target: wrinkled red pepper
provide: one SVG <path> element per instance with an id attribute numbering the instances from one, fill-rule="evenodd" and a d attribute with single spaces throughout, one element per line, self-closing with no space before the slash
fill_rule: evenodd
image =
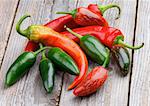
<path id="1" fill-rule="evenodd" d="M 103 85 L 106 80 L 108 76 L 108 71 L 104 68 L 101 66 L 97 67 L 95 67 L 87 76 L 75 89 L 73 92 L 75 96 L 86 96 L 91 94 L 95 92 Z"/>
<path id="2" fill-rule="evenodd" d="M 123 43 L 124 37 L 121 31 L 118 29 L 110 27 L 93 26 L 88 26 L 86 27 L 85 27 L 73 29 L 73 31 L 83 36 L 87 34 L 89 34 L 96 37 L 97 38 L 105 45 L 110 48 L 112 48 L 114 45 L 119 44 L 125 47 L 132 49 L 141 49 L 139 48 L 143 47 L 144 43 L 143 43 L 139 46 L 134 47 L 124 43 L 124 41 Z M 79 39 L 67 31 L 63 32 L 60 33 L 63 34 L 67 36 L 71 39 L 77 42 L 79 42 Z"/>
<path id="3" fill-rule="evenodd" d="M 87 96 L 95 92 L 103 85 L 106 80 L 108 76 L 108 72 L 105 68 L 107 64 L 107 61 L 108 63 L 110 56 L 110 52 L 108 48 L 107 51 L 108 49 L 107 54 L 107 59 L 106 57 L 105 61 L 102 66 L 95 67 L 86 77 L 83 81 L 82 79 L 82 82 L 75 88 L 73 92 L 75 96 Z"/>
<path id="4" fill-rule="evenodd" d="M 56 12 L 59 14 L 69 14 L 73 16 L 71 17 L 73 17 L 75 22 L 79 25 L 84 26 L 96 25 L 105 26 L 106 26 L 107 28 L 108 24 L 107 22 L 101 14 L 92 12 L 92 11 L 84 7 L 79 7 L 81 8 L 78 8 L 70 12 Z"/>

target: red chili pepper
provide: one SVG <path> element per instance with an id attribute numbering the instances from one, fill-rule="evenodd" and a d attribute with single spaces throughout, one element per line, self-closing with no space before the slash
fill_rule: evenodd
<path id="1" fill-rule="evenodd" d="M 67 16 L 63 16 L 53 20 L 45 24 L 44 26 L 46 26 L 53 29 L 54 30 L 58 32 L 61 32 L 65 30 L 64 27 L 65 24 L 67 27 L 75 28 L 80 26 L 79 25 L 75 23 L 71 15 L 65 15 Z M 26 46 L 25 49 L 25 51 L 34 51 L 40 46 L 38 44 L 32 41 L 29 41 Z"/>
<path id="2" fill-rule="evenodd" d="M 73 17 L 75 22 L 80 25 L 83 26 L 98 25 L 102 26 L 106 26 L 107 28 L 108 24 L 106 20 L 105 20 L 101 14 L 93 12 L 90 10 L 86 8 L 82 7 L 78 8 L 70 12 L 57 12 L 57 14 L 69 14 L 73 16 L 71 17 Z"/>
<path id="3" fill-rule="evenodd" d="M 33 25 L 29 26 L 26 30 L 21 30 L 20 27 L 23 21 L 28 17 L 30 17 L 30 15 L 24 15 L 19 21 L 16 26 L 16 29 L 18 33 L 26 37 L 30 40 L 35 42 L 42 43 L 47 46 L 49 46 L 58 47 L 62 49 L 70 55 L 75 61 L 78 66 L 79 70 L 80 70 L 80 74 L 79 75 L 75 80 L 69 87 L 68 89 L 71 89 L 78 85 L 83 79 L 86 75 L 86 74 L 88 67 L 88 62 L 86 56 L 79 46 L 73 41 L 64 35 L 59 33 L 55 31 L 50 28 L 40 25 Z"/>
<path id="4" fill-rule="evenodd" d="M 103 15 L 105 11 L 106 11 L 111 8 L 117 8 L 119 11 L 118 16 L 115 18 L 118 19 L 120 17 L 121 11 L 120 7 L 116 4 L 110 4 L 102 6 L 102 5 L 93 4 L 89 4 L 88 7 L 88 9 L 92 11 L 93 12 Z"/>
<path id="5" fill-rule="evenodd" d="M 106 69 L 101 66 L 97 67 L 95 67 L 87 76 L 79 85 L 80 86 L 77 86 L 73 92 L 75 96 L 86 96 L 91 94 L 97 91 L 97 89 L 98 89 L 103 85 L 106 80 L 108 76 L 108 73 Z"/>
<path id="6" fill-rule="evenodd" d="M 83 36 L 87 34 L 89 34 L 96 37 L 97 38 L 105 45 L 110 48 L 112 48 L 114 45 L 119 44 L 125 47 L 132 49 L 138 49 L 144 46 L 144 44 L 143 42 L 140 46 L 136 46 L 134 47 L 124 43 L 124 41 L 123 43 L 124 37 L 121 31 L 118 29 L 110 27 L 93 26 L 92 26 L 89 26 L 85 27 L 73 29 L 74 32 L 79 34 Z M 67 31 L 60 33 L 63 34 L 67 36 L 73 40 L 77 42 L 79 42 L 79 39 Z"/>
<path id="7" fill-rule="evenodd" d="M 103 62 L 103 66 L 99 66 L 94 68 L 86 77 L 75 89 L 73 92 L 75 96 L 86 96 L 91 94 L 95 92 L 103 85 L 106 80 L 108 76 L 108 71 L 103 67 L 106 67 L 107 61 L 108 63 L 110 56 L 109 58 L 110 52 L 109 54 L 109 49 L 107 49 L 108 51 L 107 57 L 104 63 Z"/>

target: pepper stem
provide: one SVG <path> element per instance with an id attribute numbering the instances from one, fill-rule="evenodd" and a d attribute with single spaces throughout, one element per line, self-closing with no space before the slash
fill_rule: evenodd
<path id="1" fill-rule="evenodd" d="M 66 30 L 80 39 L 82 36 L 79 34 L 73 31 L 65 25 L 64 28 L 66 28 Z"/>
<path id="2" fill-rule="evenodd" d="M 40 52 L 46 49 L 50 49 L 52 47 L 45 47 L 41 48 L 33 53 L 36 55 L 40 53 Z"/>
<path id="3" fill-rule="evenodd" d="M 42 58 L 46 58 L 45 51 L 44 49 L 42 52 Z M 44 48 L 43 47 L 43 46 L 40 42 L 39 46 L 40 44 L 40 49 Z"/>
<path id="4" fill-rule="evenodd" d="M 73 19 L 74 18 L 76 17 L 77 9 L 75 9 L 70 12 L 56 12 L 56 14 L 68 14 L 72 15 Z"/>
<path id="5" fill-rule="evenodd" d="M 107 52 L 107 56 L 102 66 L 105 67 L 107 66 L 110 56 L 110 50 L 107 48 L 106 47 Z"/>
<path id="6" fill-rule="evenodd" d="M 23 16 L 22 16 L 16 25 L 16 29 L 18 33 L 28 38 L 29 38 L 28 30 L 27 29 L 25 30 L 21 30 L 20 28 L 22 23 L 26 18 L 31 17 L 31 16 L 27 14 Z"/>
<path id="7" fill-rule="evenodd" d="M 136 50 L 142 48 L 144 45 L 144 43 L 140 44 L 142 45 L 137 46 L 133 46 L 126 44 L 120 39 L 118 39 L 117 44 L 120 44 L 124 46 L 124 47 L 128 47 L 127 48 Z"/>
<path id="8" fill-rule="evenodd" d="M 98 6 L 98 7 L 102 14 L 103 15 L 105 11 L 111 8 L 117 8 L 119 12 L 117 17 L 116 18 L 116 19 L 120 18 L 121 10 L 121 8 L 116 4 L 107 4 L 109 5 L 100 6 L 102 5 Z"/>

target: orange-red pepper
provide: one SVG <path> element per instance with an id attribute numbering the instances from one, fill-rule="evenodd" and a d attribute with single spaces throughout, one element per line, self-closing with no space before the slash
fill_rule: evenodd
<path id="1" fill-rule="evenodd" d="M 40 25 L 33 25 L 29 26 L 26 30 L 22 30 L 21 31 L 20 26 L 24 19 L 26 19 L 26 18 L 31 16 L 29 15 L 24 15 L 19 21 L 17 24 L 16 29 L 18 33 L 26 37 L 30 40 L 35 42 L 42 43 L 47 46 L 51 46 L 58 47 L 62 49 L 70 55 L 75 61 L 78 66 L 79 70 L 80 70 L 80 74 L 79 75 L 75 80 L 69 87 L 68 89 L 71 89 L 78 85 L 83 79 L 85 76 L 88 69 L 88 62 L 86 56 L 79 46 L 72 40 L 70 39 L 66 36 L 55 31 L 50 28 Z"/>

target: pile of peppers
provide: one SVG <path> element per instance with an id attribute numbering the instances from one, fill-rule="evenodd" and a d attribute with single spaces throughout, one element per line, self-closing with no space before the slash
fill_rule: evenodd
<path id="1" fill-rule="evenodd" d="M 116 8 L 119 10 L 118 15 L 116 19 L 120 18 L 121 11 L 120 7 L 116 4 L 109 4 L 104 6 L 95 4 L 90 4 L 86 7 L 80 7 L 69 12 L 57 12 L 57 14 L 67 14 L 51 21 L 43 25 L 30 25 L 27 29 L 23 30 L 21 29 L 21 25 L 24 20 L 31 15 L 25 15 L 21 17 L 16 26 L 16 31 L 21 35 L 25 37 L 29 40 L 25 48 L 25 50 L 14 62 L 10 67 L 7 72 L 5 81 L 5 85 L 8 87 L 12 85 L 18 81 L 23 75 L 25 75 L 34 64 L 39 53 L 42 53 L 41 58 L 39 66 L 39 70 L 44 87 L 47 92 L 50 93 L 52 92 L 54 86 L 55 74 L 58 68 L 60 70 L 76 76 L 76 77 L 72 84 L 69 85 L 68 90 L 74 89 L 73 94 L 76 96 L 87 96 L 95 92 L 104 84 L 108 77 L 108 70 L 106 69 L 109 65 L 110 59 L 110 53 L 112 53 L 120 69 L 120 73 L 125 76 L 129 73 L 130 63 L 130 56 L 128 50 L 129 49 L 137 50 L 143 47 L 144 43 L 138 46 L 132 46 L 124 43 L 124 35 L 119 29 L 111 27 L 103 16 L 104 12 L 112 8 Z M 88 63 L 87 56 L 99 65 L 94 68 L 88 73 Z"/>

